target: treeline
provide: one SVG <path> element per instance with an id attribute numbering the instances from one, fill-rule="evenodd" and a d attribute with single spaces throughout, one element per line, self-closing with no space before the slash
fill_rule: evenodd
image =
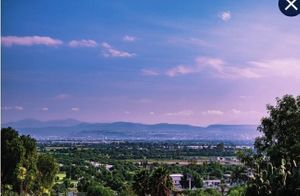
<path id="1" fill-rule="evenodd" d="M 53 151 L 61 153 L 71 153 L 75 151 L 87 149 L 92 149 L 94 153 L 105 155 L 109 155 L 109 158 L 115 160 L 138 159 L 145 159 L 143 158 L 152 159 L 188 159 L 192 157 L 211 156 L 234 156 L 236 150 L 233 145 L 232 148 L 224 148 L 224 144 L 220 143 L 213 147 L 212 145 L 196 145 L 202 148 L 193 148 L 189 147 L 189 144 L 180 144 L 182 145 L 171 143 L 152 143 L 148 142 L 143 143 L 137 142 L 123 142 L 125 143 L 93 144 L 81 144 L 80 146 L 76 146 L 69 144 L 50 144 L 40 144 L 39 146 L 42 151 Z"/>

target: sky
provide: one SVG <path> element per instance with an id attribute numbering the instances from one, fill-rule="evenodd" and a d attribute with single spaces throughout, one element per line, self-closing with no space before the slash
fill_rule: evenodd
<path id="1" fill-rule="evenodd" d="M 148 123 L 180 123 L 197 125 L 222 124 L 259 124 L 261 118 L 266 115 L 266 104 L 275 104 L 275 98 L 287 94 L 300 95 L 300 16 L 292 17 L 285 16 L 279 11 L 277 0 L 256 0 L 246 1 L 226 0 L 222 1 L 212 0 L 193 0 L 189 1 L 171 0 L 155 0 L 151 1 L 129 0 L 116 1 L 92 0 L 81 1 L 75 0 L 54 0 L 50 1 L 28 0 L 2 0 L 1 71 L 2 97 L 1 109 L 3 122 L 13 121 L 30 118 L 45 120 L 72 118 L 88 122 L 102 122 L 125 121 Z"/>

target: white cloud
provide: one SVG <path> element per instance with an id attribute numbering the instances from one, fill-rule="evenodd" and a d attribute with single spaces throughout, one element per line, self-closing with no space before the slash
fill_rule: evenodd
<path id="1" fill-rule="evenodd" d="M 72 47 L 96 47 L 97 45 L 96 41 L 92 40 L 89 40 L 84 39 L 80 40 L 73 40 L 69 42 L 69 46 Z"/>
<path id="2" fill-rule="evenodd" d="M 199 73 L 205 71 L 215 77 L 227 79 L 239 79 L 243 78 L 248 79 L 253 79 L 269 77 L 299 77 L 300 73 L 300 59 L 273 59 L 269 60 L 255 61 L 247 62 L 242 65 L 238 66 L 233 66 L 222 60 L 217 58 L 199 57 L 195 59 L 195 63 L 193 66 L 181 65 L 170 69 L 166 71 L 166 76 L 174 77 L 179 75 L 183 75 L 195 73 Z"/>
<path id="3" fill-rule="evenodd" d="M 221 20 L 225 21 L 225 22 L 230 20 L 231 18 L 231 12 L 229 11 L 225 11 L 223 12 L 218 15 Z"/>
<path id="4" fill-rule="evenodd" d="M 194 66 L 180 65 L 176 67 L 170 69 L 166 71 L 166 75 L 172 77 L 174 77 L 180 75 L 184 75 L 189 74 L 202 72 L 203 70 L 208 68 L 209 67 L 213 68 L 215 70 L 220 71 L 224 68 L 222 66 L 224 63 L 221 59 L 215 58 L 200 57 L 196 59 L 196 63 Z"/>
<path id="5" fill-rule="evenodd" d="M 224 62 L 218 66 L 210 66 L 210 68 L 206 67 L 212 70 L 214 75 L 218 77 L 225 78 L 235 79 L 240 78 L 253 79 L 257 78 L 276 77 L 288 78 L 289 77 L 299 77 L 300 73 L 300 59 L 273 59 L 269 60 L 255 61 L 247 62 L 241 66 L 231 66 Z"/>
<path id="6" fill-rule="evenodd" d="M 1 41 L 4 46 L 20 45 L 27 46 L 37 45 L 56 46 L 61 45 L 63 42 L 61 40 L 52 38 L 47 36 L 25 36 L 21 37 L 15 36 L 4 36 L 3 38 L 2 36 L 2 41 Z"/>
<path id="7" fill-rule="evenodd" d="M 247 63 L 250 65 L 249 68 L 252 71 L 256 73 L 261 77 L 299 77 L 300 75 L 300 59 L 294 59 L 275 59 L 258 61 L 254 61 Z"/>
<path id="8" fill-rule="evenodd" d="M 44 107 L 40 110 L 44 111 L 48 111 L 50 109 L 48 107 Z"/>
<path id="9" fill-rule="evenodd" d="M 181 111 L 175 112 L 171 112 L 164 114 L 167 116 L 190 116 L 194 114 L 195 113 L 191 110 L 183 110 Z"/>
<path id="10" fill-rule="evenodd" d="M 204 112 L 201 113 L 204 115 L 210 115 L 221 116 L 225 113 L 223 111 L 217 110 L 208 110 Z"/>
<path id="11" fill-rule="evenodd" d="M 128 115 L 132 113 L 128 111 L 124 111 L 124 114 Z"/>
<path id="12" fill-rule="evenodd" d="M 15 106 L 15 110 L 21 111 L 25 109 L 21 106 Z"/>
<path id="13" fill-rule="evenodd" d="M 136 37 L 128 35 L 126 35 L 123 37 L 123 41 L 130 42 L 134 42 L 136 39 Z"/>
<path id="14" fill-rule="evenodd" d="M 260 77 L 258 73 L 251 69 L 251 67 L 247 66 L 240 67 L 228 65 L 227 63 L 222 60 L 217 58 L 199 57 L 196 60 L 196 68 L 201 71 L 205 69 L 206 70 L 212 73 L 214 76 L 224 78 L 258 78 Z"/>
<path id="15" fill-rule="evenodd" d="M 167 69 L 166 75 L 171 76 L 169 77 L 173 77 L 175 76 L 188 74 L 197 72 L 196 70 L 192 68 L 185 65 L 179 65 L 179 66 L 172 68 L 168 70 Z"/>
<path id="16" fill-rule="evenodd" d="M 155 115 L 155 113 L 153 112 L 149 112 L 150 115 Z"/>
<path id="17" fill-rule="evenodd" d="M 103 49 L 103 56 L 106 57 L 119 57 L 128 58 L 136 56 L 136 54 L 135 53 L 131 53 L 124 51 L 118 50 L 114 48 L 109 44 L 105 42 L 104 41 L 101 45 Z"/>
<path id="18" fill-rule="evenodd" d="M 160 74 L 158 72 L 150 69 L 142 69 L 141 72 L 142 75 L 149 76 L 157 76 Z"/>
<path id="19" fill-rule="evenodd" d="M 208 71 L 214 75 L 214 76 L 224 78 L 232 78 L 230 79 L 237 78 L 258 78 L 261 76 L 253 70 L 250 66 L 246 66 L 240 67 L 228 65 L 227 63 L 222 60 L 218 58 L 201 57 L 197 57 L 199 58 L 196 58 L 196 64 L 193 68 L 197 71 L 200 72 L 204 70 Z"/>
<path id="20" fill-rule="evenodd" d="M 72 107 L 71 110 L 75 112 L 80 111 L 80 108 L 76 107 Z"/>

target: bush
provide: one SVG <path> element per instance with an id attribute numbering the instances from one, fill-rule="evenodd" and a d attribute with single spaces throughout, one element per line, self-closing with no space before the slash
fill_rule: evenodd
<path id="1" fill-rule="evenodd" d="M 87 190 L 87 196 L 114 196 L 114 192 L 110 189 L 100 185 L 95 185 L 97 186 L 89 186 Z"/>

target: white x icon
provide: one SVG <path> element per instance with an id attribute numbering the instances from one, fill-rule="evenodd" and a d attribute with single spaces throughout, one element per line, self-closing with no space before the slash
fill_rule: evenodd
<path id="1" fill-rule="evenodd" d="M 285 0 L 290 4 L 285 8 L 286 12 L 290 7 L 292 7 L 296 10 L 298 11 L 298 8 L 293 4 L 298 0 Z"/>

